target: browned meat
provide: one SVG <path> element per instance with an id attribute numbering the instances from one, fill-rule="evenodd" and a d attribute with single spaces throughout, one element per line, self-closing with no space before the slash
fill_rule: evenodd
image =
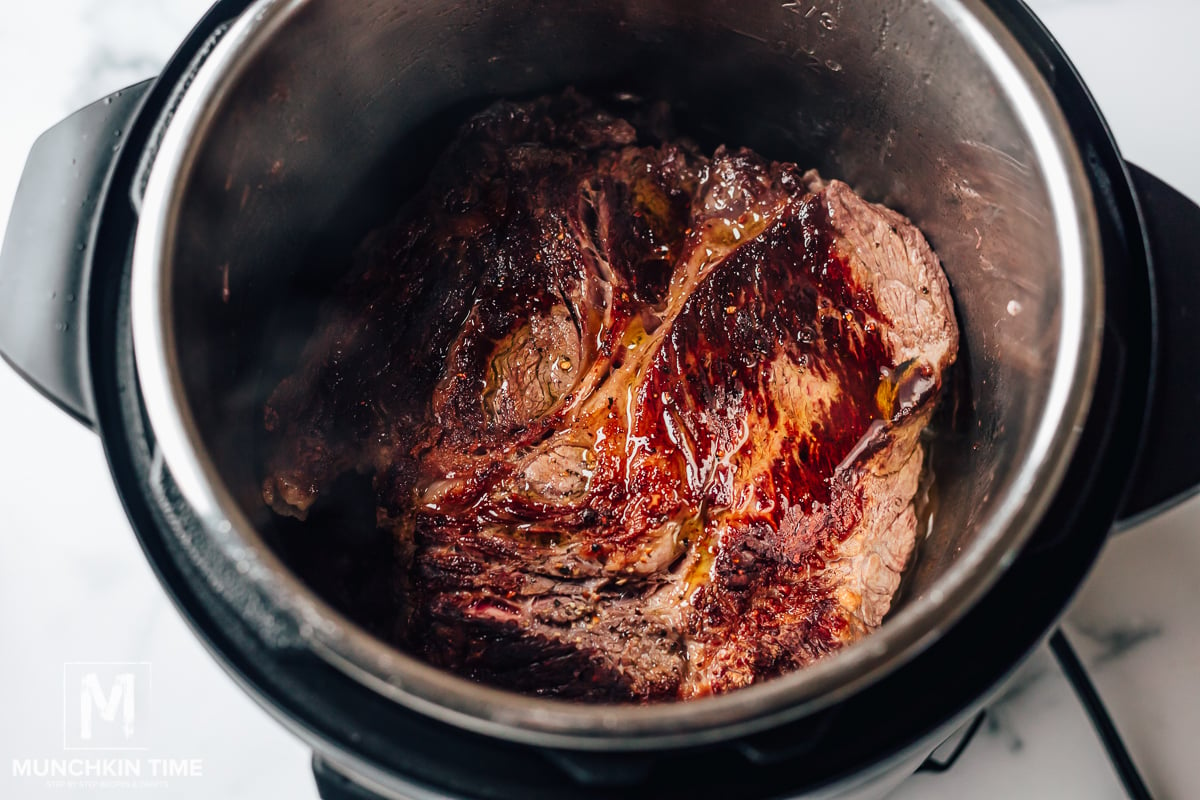
<path id="1" fill-rule="evenodd" d="M 277 512 L 303 518 L 316 498 L 348 470 L 373 476 L 378 524 L 396 537 L 397 582 L 405 599 L 396 642 L 434 663 L 490 683 L 532 693 L 610 701 L 685 698 L 737 688 L 805 665 L 880 625 L 913 549 L 917 523 L 912 503 L 924 457 L 920 439 L 958 345 L 947 280 L 924 238 L 904 217 L 858 198 L 847 186 L 741 150 L 718 149 L 712 157 L 661 136 L 661 109 L 622 119 L 570 93 L 525 104 L 500 103 L 470 122 L 395 224 L 369 237 L 351 281 L 330 306 L 297 371 L 276 389 L 265 412 L 276 445 L 267 463 L 264 498 Z"/>

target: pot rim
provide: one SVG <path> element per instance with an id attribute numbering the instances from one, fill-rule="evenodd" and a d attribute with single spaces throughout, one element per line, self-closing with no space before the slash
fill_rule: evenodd
<path id="1" fill-rule="evenodd" d="M 1048 188 L 1058 239 L 1063 281 L 1059 342 L 1046 406 L 1020 470 L 995 512 L 982 524 L 978 544 L 951 565 L 933 591 L 908 603 L 872 635 L 805 669 L 720 696 L 655 706 L 593 705 L 531 697 L 483 685 L 432 666 L 371 636 L 304 586 L 263 541 L 224 484 L 203 444 L 178 371 L 170 312 L 170 264 L 179 209 L 204 136 L 232 87 L 270 40 L 310 0 L 254 0 L 180 85 L 183 91 L 171 108 L 146 181 L 132 255 L 131 320 L 139 383 L 150 424 L 166 469 L 216 547 L 297 631 L 304 643 L 336 668 L 380 694 L 431 717 L 474 732 L 532 744 L 599 750 L 618 750 L 698 744 L 740 736 L 823 709 L 904 664 L 960 618 L 1014 560 L 1058 488 L 1088 412 L 1099 361 L 1104 291 L 1098 225 L 1083 161 L 1055 97 L 1022 47 L 982 0 L 931 0 L 972 44 L 993 71 L 1030 136 Z"/>

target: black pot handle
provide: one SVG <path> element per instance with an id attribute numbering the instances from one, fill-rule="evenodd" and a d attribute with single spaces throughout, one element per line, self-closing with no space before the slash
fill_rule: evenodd
<path id="1" fill-rule="evenodd" d="M 1156 297 L 1156 350 L 1158 358 L 1153 377 L 1153 394 L 1142 451 L 1117 522 L 1117 529 L 1127 528 L 1165 510 L 1200 491 L 1200 371 L 1200 206 L 1136 165 L 1128 165 L 1144 219 Z"/>
<path id="2" fill-rule="evenodd" d="M 86 303 L 94 232 L 109 173 L 152 80 L 116 92 L 76 112 L 38 137 L 26 162 L 0 252 L 0 356 L 31 385 L 73 417 L 90 428 L 95 427 L 87 359 Z"/>

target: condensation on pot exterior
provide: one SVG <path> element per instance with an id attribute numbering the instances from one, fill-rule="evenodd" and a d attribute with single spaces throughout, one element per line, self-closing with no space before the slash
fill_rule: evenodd
<path id="1" fill-rule="evenodd" d="M 952 624 L 1010 563 L 1054 491 L 1088 406 L 1097 359 L 1103 288 L 1091 192 L 1064 120 L 1033 65 L 991 13 L 977 3 L 831 5 L 803 15 L 793 4 L 683 6 L 676 3 L 586 4 L 565 15 L 532 3 L 507 3 L 478 14 L 466 8 L 417 3 L 383 12 L 367 3 L 257 2 L 233 23 L 204 58 L 170 118 L 149 169 L 134 253 L 132 311 L 140 384 L 165 466 L 216 542 L 276 616 L 302 632 L 301 641 L 368 686 L 404 704 L 462 727 L 514 739 L 604 749 L 728 738 L 831 703 L 904 663 Z M 941 507 L 899 607 L 872 638 L 810 669 L 723 697 L 654 708 L 587 707 L 508 694 L 441 673 L 364 635 L 291 576 L 260 538 L 267 520 L 246 448 L 254 439 L 263 393 L 291 366 L 337 264 L 310 257 L 354 241 L 368 220 L 417 185 L 447 129 L 495 96 L 526 96 L 568 84 L 625 91 L 671 102 L 687 131 L 707 143 L 745 144 L 768 156 L 810 164 L 906 214 L 927 234 L 946 265 L 963 329 L 967 396 L 953 434 L 934 444 Z"/>

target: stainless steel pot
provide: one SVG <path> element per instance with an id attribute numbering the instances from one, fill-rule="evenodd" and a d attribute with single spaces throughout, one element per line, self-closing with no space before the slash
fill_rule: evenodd
<path id="1" fill-rule="evenodd" d="M 278 613 L 296 617 L 311 647 L 385 696 L 452 723 L 502 737 L 596 748 L 625 748 L 731 737 L 835 701 L 903 663 L 961 615 L 1014 557 L 1058 483 L 1089 403 L 1097 360 L 1103 287 L 1095 216 L 1081 159 L 1050 91 L 1004 27 L 979 3 L 583 3 L 570 9 L 537 2 L 470 4 L 262 1 L 252 6 L 217 43 L 185 90 L 149 169 L 133 260 L 132 317 L 140 386 L 167 468 L 211 535 Z M 347 227 L 338 214 L 382 190 L 370 180 L 382 163 L 402 186 L 417 183 L 429 160 L 397 158 L 397 142 L 412 141 L 431 120 L 488 98 L 549 91 L 566 83 L 606 86 L 670 100 L 702 137 L 750 146 L 845 179 L 867 195 L 904 211 L 927 233 L 946 264 L 964 329 L 969 397 L 965 432 L 934 445 L 940 504 L 902 601 L 878 633 L 812 668 L 723 697 L 657 707 L 595 706 L 518 696 L 441 672 L 365 634 L 292 576 L 259 535 L 270 522 L 248 452 L 260 423 L 263 394 L 296 358 L 304 336 L 281 334 L 275 309 L 308 307 L 297 287 L 319 284 L 321 275 L 297 277 L 310 232 Z"/>
<path id="2" fill-rule="evenodd" d="M 730 2 L 581 2 L 567 9 L 542 1 L 223 0 L 138 108 L 140 93 L 110 99 L 53 129 L 34 151 L 26 179 L 62 173 L 65 152 L 83 153 L 69 192 L 84 199 L 74 217 L 33 189 L 18 198 L 0 262 L 0 347 L 35 385 L 101 431 L 135 526 L 169 589 L 225 663 L 264 697 L 269 680 L 244 653 L 287 672 L 268 701 L 292 721 L 320 682 L 301 678 L 293 660 L 314 655 L 348 685 L 364 686 L 373 710 L 413 709 L 430 731 L 471 730 L 482 740 L 607 753 L 690 747 L 738 738 L 750 754 L 749 735 L 852 702 L 962 637 L 961 618 L 980 613 L 1026 548 L 1035 525 L 1108 525 L 1130 478 L 1151 380 L 1148 358 L 1177 367 L 1187 359 L 1164 342 L 1186 329 L 1186 313 L 1149 321 L 1147 225 L 1100 119 L 1070 119 L 1064 97 L 1094 113 L 1058 51 L 1032 48 L 1013 27 L 1029 13 L 1004 0 Z M 940 501 L 898 603 L 878 633 L 806 670 L 720 697 L 657 707 L 587 706 L 510 694 L 443 673 L 370 637 L 299 580 L 266 542 L 273 520 L 260 498 L 253 456 L 264 396 L 296 362 L 317 306 L 339 269 L 335 258 L 421 180 L 446 132 L 494 97 L 531 95 L 567 85 L 667 99 L 701 142 L 742 144 L 848 181 L 866 196 L 904 211 L 925 231 L 947 267 L 963 331 L 958 407 L 931 447 Z M 369 783 L 385 782 L 370 760 L 347 752 L 376 746 L 360 737 L 361 699 L 340 685 L 338 697 L 357 715 L 336 743 L 331 727 L 310 738 Z M 1189 393 L 1160 379 L 1150 434 L 1162 452 L 1195 429 Z M 87 317 L 47 338 L 41 327 L 58 318 L 26 302 L 52 285 L 58 297 L 89 294 Z M 1146 509 L 1200 480 L 1192 469 L 1140 473 L 1133 510 Z M 899 764 L 921 759 L 963 703 L 887 755 Z M 1042 602 L 1055 615 L 1094 555 L 1094 536 L 1060 570 L 1069 586 Z M 922 677 L 953 695 L 960 650 Z M 127 146 L 110 166 L 92 142 L 105 125 Z M 1069 464 L 1081 497 L 1064 499 L 1060 484 Z M 1198 221 L 1190 204 L 1156 207 Z M 137 372 L 125 351 L 130 317 Z M 997 676 L 979 680 L 972 703 Z M 63 233 L 49 249 L 46 231 Z M 1036 637 L 1051 624 L 1038 616 Z"/>

